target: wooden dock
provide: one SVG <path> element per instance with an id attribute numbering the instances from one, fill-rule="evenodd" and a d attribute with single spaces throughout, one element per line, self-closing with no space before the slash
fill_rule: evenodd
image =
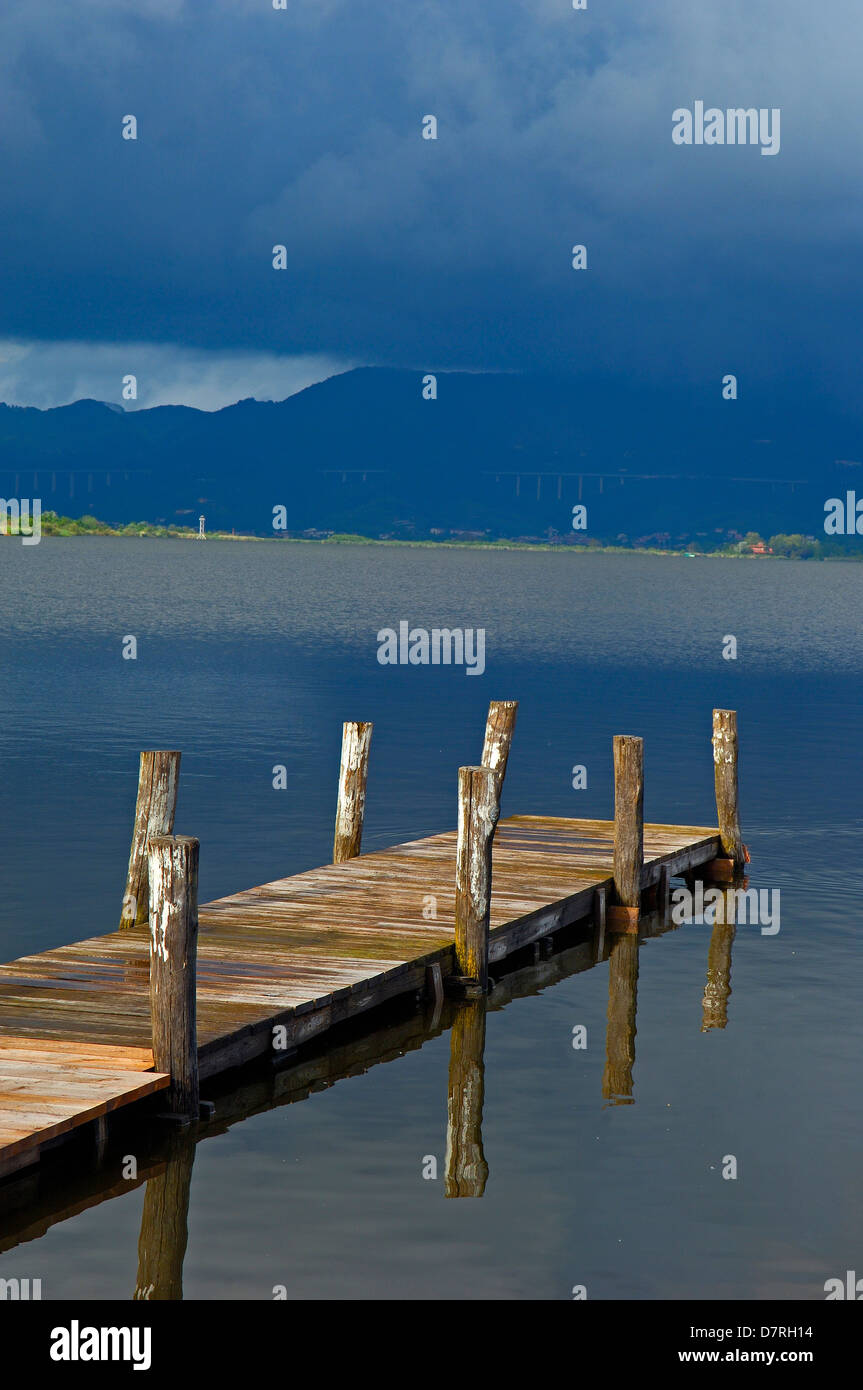
<path id="1" fill-rule="evenodd" d="M 621 741 L 615 821 L 510 816 L 473 835 L 470 802 L 461 803 L 459 829 L 367 854 L 359 854 L 366 768 L 350 764 L 358 742 L 346 730 L 336 842 L 345 841 L 345 805 L 353 799 L 352 857 L 211 902 L 197 910 L 195 882 L 156 878 L 157 856 L 176 865 L 196 842 L 170 836 L 174 811 L 147 789 L 159 768 L 143 768 L 139 806 L 157 805 L 158 821 L 142 839 L 138 815 L 130 872 L 140 877 L 142 851 L 150 854 L 150 913 L 147 921 L 0 966 L 0 1177 L 35 1163 L 42 1152 L 93 1121 L 104 1128 L 111 1112 L 143 1101 L 198 1121 L 197 1084 L 266 1055 L 279 1062 L 334 1027 L 408 994 L 441 1004 L 445 995 L 477 995 L 486 963 L 467 973 L 469 931 L 479 931 L 489 966 L 584 920 L 594 925 L 602 957 L 604 933 L 638 934 L 640 914 L 652 907 L 666 913 L 671 878 L 697 871 L 727 878 L 736 823 L 736 728 L 735 724 L 733 820 L 720 802 L 719 827 L 641 824 L 639 783 L 628 760 L 636 740 Z M 497 760 L 487 736 L 483 765 L 470 770 L 473 786 L 499 796 L 509 745 Z M 638 888 L 634 903 L 622 899 L 632 861 Z M 187 932 L 183 952 L 166 946 L 180 927 Z M 137 903 L 126 896 L 123 921 L 139 917 Z M 491 895 L 483 902 L 483 866 L 490 881 L 493 838 Z"/>

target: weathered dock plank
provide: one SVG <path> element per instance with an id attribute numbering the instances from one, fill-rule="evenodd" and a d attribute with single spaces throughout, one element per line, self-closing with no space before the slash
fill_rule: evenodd
<path id="1" fill-rule="evenodd" d="M 123 1048 L 42 1040 L 33 1045 L 30 1039 L 7 1034 L 0 1040 L 0 1176 L 29 1163 L 45 1144 L 122 1106 L 156 1093 L 168 1085 L 169 1077 L 152 1070 L 152 1052 L 145 1048 Z"/>

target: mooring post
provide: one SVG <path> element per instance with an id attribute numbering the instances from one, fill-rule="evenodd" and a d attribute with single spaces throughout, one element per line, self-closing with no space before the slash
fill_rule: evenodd
<path id="1" fill-rule="evenodd" d="M 716 803 L 723 855 L 727 863 L 717 859 L 712 867 L 715 877 L 732 877 L 741 871 L 747 859 L 747 853 L 742 841 L 739 820 L 738 791 L 738 736 L 736 711 L 714 709 L 713 714 L 713 732 L 712 736 Z"/>
<path id="2" fill-rule="evenodd" d="M 119 927 L 126 928 L 145 923 L 148 919 L 149 902 L 148 887 L 148 840 L 153 836 L 170 835 L 173 830 L 181 755 L 179 751 L 143 751 L 140 755 L 139 779 L 133 832 L 125 893 Z"/>
<path id="3" fill-rule="evenodd" d="M 499 814 L 499 773 L 488 767 L 464 767 L 459 769 L 458 786 L 459 799 L 456 868 L 455 947 L 457 970 L 460 975 L 475 980 L 484 991 L 488 982 L 488 943 L 492 874 L 492 841 Z"/>
<path id="4" fill-rule="evenodd" d="M 150 992 L 154 1069 L 171 1077 L 167 1103 L 171 1113 L 197 1120 L 200 1111 L 196 1017 L 196 964 L 198 921 L 198 876 L 199 840 L 185 836 L 157 836 L 150 839 L 149 858 L 150 907 Z"/>
<path id="5" fill-rule="evenodd" d="M 492 701 L 489 706 L 481 760 L 481 765 L 490 768 L 498 774 L 501 787 L 504 779 L 515 727 L 518 705 L 518 701 Z"/>
<path id="6" fill-rule="evenodd" d="M 333 855 L 333 863 L 345 862 L 359 855 L 361 846 L 370 743 L 373 729 L 373 723 L 344 722 Z"/>
<path id="7" fill-rule="evenodd" d="M 607 910 L 607 926 L 609 931 L 637 933 L 638 929 L 643 862 L 643 739 L 631 736 L 615 736 L 613 742 L 615 802 L 613 869 L 616 903 Z"/>

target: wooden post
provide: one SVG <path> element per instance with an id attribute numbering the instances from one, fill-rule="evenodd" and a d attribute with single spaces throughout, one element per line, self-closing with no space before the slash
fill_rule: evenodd
<path id="1" fill-rule="evenodd" d="M 373 723 L 344 722 L 343 729 L 338 798 L 334 840 L 333 863 L 341 863 L 360 855 L 370 743 L 373 729 Z"/>
<path id="2" fill-rule="evenodd" d="M 456 869 L 455 948 L 458 974 L 477 980 L 482 989 L 488 988 L 488 942 L 492 873 L 492 839 L 499 816 L 499 774 L 489 767 L 464 767 L 459 769 L 459 795 Z"/>
<path id="3" fill-rule="evenodd" d="M 196 1022 L 196 963 L 198 920 L 197 904 L 199 840 L 185 836 L 160 836 L 151 838 L 149 853 L 150 909 L 150 993 L 154 1070 L 171 1075 L 168 1102 L 170 1112 L 197 1120 L 200 1111 Z"/>
<path id="4" fill-rule="evenodd" d="M 712 736 L 717 814 L 723 853 L 728 860 L 732 861 L 734 873 L 740 871 L 746 861 L 746 851 L 742 841 L 739 820 L 738 795 L 738 739 L 736 710 L 713 710 L 713 732 Z"/>
<path id="5" fill-rule="evenodd" d="M 482 1141 L 482 1117 L 484 1094 L 484 1049 L 486 1025 L 486 999 L 478 999 L 461 1004 L 457 1007 L 452 1027 L 448 1087 L 448 1115 L 445 1172 L 445 1194 L 446 1198 L 481 1197 L 484 1192 L 489 1170 L 484 1155 Z"/>
<path id="6" fill-rule="evenodd" d="M 608 930 L 638 932 L 643 861 L 643 739 L 630 736 L 615 736 L 613 742 L 615 790 L 615 809 L 613 871 L 617 904 L 608 909 Z"/>
<path id="7" fill-rule="evenodd" d="M 182 1284 L 183 1266 L 188 1237 L 188 1212 L 192 1172 L 195 1155 L 195 1143 L 188 1132 L 185 1136 L 173 1136 L 164 1170 L 147 1181 L 142 1213 L 138 1250 L 138 1271 L 134 1301 L 180 1301 L 183 1296 Z"/>
<path id="8" fill-rule="evenodd" d="M 515 727 L 518 705 L 518 701 L 492 701 L 489 706 L 481 762 L 482 766 L 490 768 L 498 773 L 500 786 L 502 786 Z"/>
<path id="9" fill-rule="evenodd" d="M 139 783 L 126 887 L 119 927 L 126 928 L 145 923 L 148 919 L 149 902 L 148 887 L 148 860 L 147 847 L 150 836 L 169 835 L 173 832 L 181 754 L 177 751 L 143 751 L 140 755 Z"/>

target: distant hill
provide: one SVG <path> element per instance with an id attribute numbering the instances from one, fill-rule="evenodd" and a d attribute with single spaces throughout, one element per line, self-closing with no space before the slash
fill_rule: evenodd
<path id="1" fill-rule="evenodd" d="M 740 530 L 821 532 L 825 498 L 856 486 L 863 497 L 862 426 L 808 400 L 805 392 L 722 401 L 719 382 L 701 400 L 691 388 L 661 390 L 591 380 L 493 374 L 440 373 L 437 400 L 423 400 L 421 373 L 361 368 L 332 378 L 277 403 L 244 400 L 212 414 L 180 406 L 131 411 L 88 399 L 47 411 L 0 405 L 0 496 L 41 496 L 43 508 L 74 516 L 93 514 L 112 522 L 140 520 L 195 524 L 204 512 L 208 526 L 272 534 L 273 507 L 286 506 L 290 533 L 311 529 L 405 536 L 462 530 L 509 536 L 571 534 L 572 506 L 580 501 L 588 507 L 588 534 L 604 539 L 660 533 L 672 536 L 732 527 Z"/>

